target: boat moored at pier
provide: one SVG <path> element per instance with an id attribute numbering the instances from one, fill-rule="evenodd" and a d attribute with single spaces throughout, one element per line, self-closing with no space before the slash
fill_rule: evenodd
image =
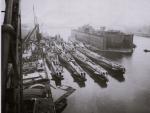
<path id="1" fill-rule="evenodd" d="M 63 52 L 61 53 L 63 54 L 59 55 L 59 58 L 62 63 L 63 64 L 64 64 L 66 68 L 70 71 L 74 79 L 78 81 L 86 81 L 86 75 L 85 71 L 81 68 L 70 54 L 66 52 L 67 53 Z"/>
<path id="2" fill-rule="evenodd" d="M 95 75 L 98 76 L 96 77 L 102 80 L 107 81 L 108 81 L 107 74 L 108 76 L 108 73 L 105 69 L 98 65 L 93 62 L 91 61 L 93 60 L 91 60 L 83 54 L 81 52 L 77 51 L 74 53 L 72 53 L 72 55 L 79 64 L 83 67 L 89 70 Z"/>
<path id="3" fill-rule="evenodd" d="M 52 73 L 51 74 L 53 79 L 62 79 L 60 80 L 64 79 L 62 74 L 63 72 L 63 67 L 60 63 L 58 57 L 58 55 L 55 55 L 51 53 L 48 55 L 47 54 L 46 60 L 46 64 L 47 62 L 48 66 Z"/>
<path id="4" fill-rule="evenodd" d="M 121 65 L 110 60 L 94 52 L 89 50 L 85 47 L 84 46 L 82 43 L 83 46 L 82 46 L 78 44 L 76 48 L 77 50 L 84 54 L 92 60 L 103 67 L 110 70 L 111 71 L 116 72 L 114 73 L 119 73 L 124 74 L 125 72 L 125 68 Z"/>

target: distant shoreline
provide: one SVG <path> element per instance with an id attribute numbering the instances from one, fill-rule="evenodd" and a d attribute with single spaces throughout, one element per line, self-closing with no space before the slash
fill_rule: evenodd
<path id="1" fill-rule="evenodd" d="M 150 34 L 146 34 L 138 33 L 134 33 L 134 35 L 143 37 L 150 38 Z"/>

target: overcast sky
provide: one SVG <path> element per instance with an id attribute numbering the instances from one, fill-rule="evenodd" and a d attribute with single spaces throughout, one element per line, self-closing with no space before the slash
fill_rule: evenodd
<path id="1" fill-rule="evenodd" d="M 73 26 L 85 24 L 87 23 L 97 25 L 113 25 L 134 26 L 138 25 L 149 24 L 150 22 L 150 0 L 21 0 L 22 4 L 21 6 L 22 8 L 22 14 L 23 22 L 25 23 L 29 23 L 33 21 L 33 15 L 32 17 L 33 9 L 33 3 L 34 5 L 36 14 L 38 17 L 38 21 L 41 23 L 48 24 L 54 26 Z"/>
<path id="2" fill-rule="evenodd" d="M 36 14 L 38 18 L 38 21 L 43 28 L 50 27 L 55 29 L 60 28 L 67 28 L 74 27 L 86 24 L 90 24 L 95 26 L 99 26 L 103 25 L 108 26 L 135 26 L 150 25 L 150 0 L 21 0 L 21 1 L 22 23 L 27 24 L 33 24 L 33 6 L 34 4 Z"/>

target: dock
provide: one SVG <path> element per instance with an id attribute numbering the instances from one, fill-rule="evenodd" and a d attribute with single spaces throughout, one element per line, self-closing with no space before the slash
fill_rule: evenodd
<path id="1" fill-rule="evenodd" d="M 71 88 L 70 90 L 67 90 L 67 94 L 64 95 L 59 98 L 56 103 L 53 100 L 53 96 L 51 90 L 51 88 L 55 88 L 50 84 L 51 80 L 49 76 L 51 76 L 57 78 L 62 78 L 63 69 L 60 63 L 59 64 L 58 53 L 58 49 L 54 46 L 49 46 L 45 44 L 46 40 L 41 37 L 41 40 L 39 40 L 38 44 L 33 45 L 35 44 L 34 43 L 29 41 L 34 39 L 29 39 L 32 37 L 29 37 L 27 42 L 24 43 L 23 60 L 23 105 L 23 110 L 26 112 L 39 113 L 43 112 L 48 113 L 60 113 L 66 103 L 63 103 L 63 99 L 64 100 L 71 94 L 72 94 L 75 89 L 72 92 Z M 48 64 L 49 70 L 48 72 L 47 66 Z M 46 50 L 48 50 L 50 51 L 46 53 Z M 71 89 L 71 93 L 70 91 Z"/>

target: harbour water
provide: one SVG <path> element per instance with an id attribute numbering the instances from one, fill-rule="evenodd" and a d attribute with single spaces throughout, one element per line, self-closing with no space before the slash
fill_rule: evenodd
<path id="1" fill-rule="evenodd" d="M 73 87 L 77 90 L 74 93 L 67 98 L 67 105 L 63 112 L 64 113 L 150 113 L 150 81 L 149 83 L 150 77 L 150 53 L 146 53 L 142 50 L 146 49 L 150 49 L 150 38 L 146 38 L 142 37 L 134 36 L 134 42 L 137 46 L 134 51 L 133 54 L 129 55 L 115 54 L 102 54 L 108 58 L 125 66 L 126 70 L 126 72 L 122 77 L 118 78 L 112 76 L 108 76 L 109 81 L 107 84 L 103 83 L 100 81 L 95 80 L 90 76 L 87 74 L 86 76 L 87 80 L 82 86 L 75 82 L 69 72 L 65 69 L 64 70 L 64 80 L 60 81 L 62 85 L 68 85 Z"/>

